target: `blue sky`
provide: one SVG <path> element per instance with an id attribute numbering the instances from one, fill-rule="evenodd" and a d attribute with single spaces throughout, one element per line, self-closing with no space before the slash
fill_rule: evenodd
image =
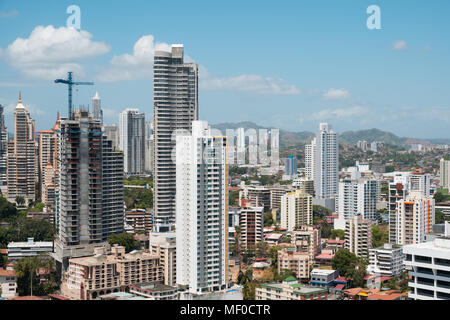
<path id="1" fill-rule="evenodd" d="M 163 48 L 172 43 L 183 43 L 187 57 L 200 65 L 201 70 L 199 100 L 200 118 L 212 123 L 246 121 L 295 131 L 316 130 L 320 121 L 327 121 L 338 131 L 378 128 L 403 136 L 422 138 L 449 138 L 450 114 L 450 19 L 450 2 L 445 0 L 423 1 L 336 0 L 280 1 L 135 1 L 52 1 L 0 0 L 0 103 L 7 107 L 6 121 L 12 131 L 12 112 L 17 100 L 18 91 L 22 90 L 24 104 L 28 107 L 40 131 L 53 125 L 58 109 L 65 116 L 67 107 L 66 87 L 52 83 L 55 77 L 64 77 L 67 70 L 73 70 L 77 81 L 95 81 L 95 87 L 79 87 L 74 96 L 74 106 L 90 104 L 92 96 L 98 91 L 102 101 L 106 123 L 118 122 L 118 113 L 128 107 L 136 107 L 152 116 L 152 50 Z M 81 32 L 66 28 L 66 8 L 73 3 L 81 8 Z M 368 30 L 366 8 L 373 3 L 381 8 L 381 30 Z"/>

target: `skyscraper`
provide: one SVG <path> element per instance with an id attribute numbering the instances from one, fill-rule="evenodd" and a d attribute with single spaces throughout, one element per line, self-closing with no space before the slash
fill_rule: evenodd
<path id="1" fill-rule="evenodd" d="M 191 131 L 192 121 L 198 120 L 198 65 L 193 63 L 184 63 L 183 45 L 172 45 L 171 52 L 155 51 L 154 62 L 154 146 L 155 151 L 154 164 L 154 207 L 156 228 L 162 231 L 166 230 L 175 223 L 176 164 L 171 155 L 175 149 L 175 139 L 172 135 L 178 130 Z"/>
<path id="2" fill-rule="evenodd" d="M 31 118 L 29 113 L 22 103 L 21 94 L 19 92 L 19 100 L 14 112 L 14 121 L 15 125 L 14 140 L 8 142 L 7 159 L 7 198 L 12 201 L 15 201 L 16 197 L 23 197 L 25 201 L 35 201 L 35 187 L 37 172 L 35 132 L 35 122 Z"/>
<path id="3" fill-rule="evenodd" d="M 39 165 L 39 181 L 41 193 L 41 201 L 47 205 L 51 206 L 55 206 L 55 198 L 58 187 L 58 179 L 59 165 L 58 160 L 59 146 L 58 135 L 60 118 L 58 113 L 56 122 L 52 129 L 40 131 L 38 135 Z"/>
<path id="4" fill-rule="evenodd" d="M 68 258 L 91 255 L 96 245 L 105 246 L 104 242 L 110 234 L 123 232 L 124 224 L 123 175 L 123 153 L 112 149 L 112 142 L 102 136 L 100 120 L 94 120 L 86 110 L 78 110 L 73 112 L 72 120 L 62 118 L 60 122 L 60 173 L 59 230 L 58 241 L 55 241 L 55 259 L 63 264 L 63 269 L 67 268 Z"/>
<path id="5" fill-rule="evenodd" d="M 120 114 L 119 123 L 119 144 L 121 149 L 124 153 L 124 171 L 128 174 L 143 174 L 145 171 L 145 140 L 146 134 L 145 117 L 145 113 L 139 113 L 139 109 L 133 109 L 127 108 Z"/>
<path id="6" fill-rule="evenodd" d="M 300 190 L 296 190 L 293 192 L 287 193 L 281 197 L 281 208 L 280 212 L 281 222 L 281 227 L 287 229 L 288 231 L 292 231 L 301 226 L 306 225 L 313 225 L 313 209 L 312 196 L 308 194 L 304 193 Z"/>
<path id="7" fill-rule="evenodd" d="M 212 136 L 206 121 L 193 121 L 192 126 L 192 135 L 177 136 L 176 143 L 176 243 L 177 260 L 176 271 L 177 284 L 188 289 L 190 293 L 197 294 L 207 291 L 214 291 L 226 288 L 228 277 L 228 228 L 227 151 L 227 137 Z"/>
<path id="8" fill-rule="evenodd" d="M 97 91 L 95 95 L 92 99 L 93 114 L 93 118 L 96 120 L 100 120 L 101 124 L 103 124 L 103 112 L 101 108 L 101 100 L 98 94 L 98 92 Z"/>
<path id="9" fill-rule="evenodd" d="M 440 162 L 440 173 L 439 171 L 440 177 L 440 187 L 449 189 L 450 187 L 450 162 L 449 160 L 441 159 Z"/>
<path id="10" fill-rule="evenodd" d="M 119 149 L 119 128 L 116 123 L 111 125 L 103 125 L 102 130 L 104 132 L 104 136 L 108 138 L 108 139 L 112 141 L 112 147 L 115 149 Z"/>
<path id="11" fill-rule="evenodd" d="M 291 155 L 289 155 L 288 158 L 285 159 L 285 173 L 283 176 L 283 180 L 291 180 L 297 177 L 298 176 L 297 169 L 297 158 Z"/>
<path id="12" fill-rule="evenodd" d="M 8 137 L 7 128 L 4 121 L 4 108 L 1 104 L 0 107 L 0 186 L 2 186 L 6 185 L 6 172 L 7 168 L 6 164 L 7 144 Z"/>

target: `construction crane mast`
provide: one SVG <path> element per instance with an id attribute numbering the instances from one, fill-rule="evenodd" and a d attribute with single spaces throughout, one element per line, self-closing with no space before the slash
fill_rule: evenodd
<path id="1" fill-rule="evenodd" d="M 60 83 L 67 84 L 68 86 L 68 117 L 71 121 L 72 119 L 72 86 L 75 85 L 94 85 L 94 82 L 73 82 L 72 79 L 72 72 L 68 72 L 68 78 L 66 79 L 57 79 L 56 78 L 55 83 Z"/>

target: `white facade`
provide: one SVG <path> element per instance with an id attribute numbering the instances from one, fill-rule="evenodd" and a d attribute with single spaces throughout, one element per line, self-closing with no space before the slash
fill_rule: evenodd
<path id="1" fill-rule="evenodd" d="M 176 143 L 176 245 L 177 256 L 176 275 L 178 285 L 188 288 L 189 292 L 196 294 L 208 291 L 215 291 L 224 289 L 227 283 L 228 257 L 227 239 L 228 235 L 228 218 L 227 213 L 228 207 L 226 150 L 227 146 L 226 137 L 213 137 L 206 121 L 192 121 L 192 135 L 177 136 Z"/>
<path id="2" fill-rule="evenodd" d="M 281 207 L 280 212 L 281 224 L 281 228 L 284 228 L 290 231 L 296 230 L 294 229 L 303 225 L 312 225 L 313 221 L 313 207 L 312 196 L 308 194 L 304 193 L 300 190 L 295 190 L 295 192 L 291 192 L 286 194 L 281 197 Z"/>
<path id="3" fill-rule="evenodd" d="M 440 187 L 449 189 L 448 188 L 450 187 L 450 161 L 448 160 L 441 159 L 440 162 Z"/>
<path id="4" fill-rule="evenodd" d="M 412 278 L 409 283 L 411 290 L 408 296 L 415 300 L 450 300 L 450 238 L 438 238 L 433 241 L 423 243 L 404 246 L 403 249 L 405 256 L 404 264 L 409 271 L 409 274 Z"/>
<path id="5" fill-rule="evenodd" d="M 359 215 L 347 220 L 346 219 L 345 232 L 345 248 L 359 257 L 367 258 L 369 255 L 369 251 L 372 247 L 372 221 L 364 219 Z"/>
<path id="6" fill-rule="evenodd" d="M 314 162 L 315 142 L 315 139 L 313 139 L 310 144 L 305 146 L 305 174 L 307 179 L 314 180 L 314 172 L 313 168 Z"/>
<path id="7" fill-rule="evenodd" d="M 369 250 L 369 264 L 367 268 L 367 272 L 371 274 L 377 274 L 383 276 L 397 276 L 401 274 L 403 270 L 403 260 L 404 260 L 402 247 L 397 245 L 388 244 L 384 244 L 384 246 L 378 248 L 374 248 Z"/>
<path id="8" fill-rule="evenodd" d="M 139 109 L 132 109 L 128 108 L 120 114 L 119 121 L 119 142 L 120 148 L 124 153 L 124 172 L 132 174 L 141 174 L 145 172 L 145 141 L 146 137 L 145 128 L 145 113 L 139 113 Z"/>
<path id="9" fill-rule="evenodd" d="M 433 198 L 429 196 L 425 196 L 421 191 L 413 190 L 406 198 L 398 201 L 396 210 L 395 221 L 396 230 L 394 242 L 401 245 L 421 243 L 425 241 L 425 234 L 432 232 L 432 226 L 435 221 L 435 202 Z"/>
<path id="10" fill-rule="evenodd" d="M 39 242 L 35 242 L 33 238 L 29 238 L 27 242 L 12 242 L 8 243 L 8 261 L 15 262 L 23 258 L 27 257 L 31 257 L 39 255 L 41 253 L 49 252 L 53 252 L 53 242 L 49 241 Z"/>

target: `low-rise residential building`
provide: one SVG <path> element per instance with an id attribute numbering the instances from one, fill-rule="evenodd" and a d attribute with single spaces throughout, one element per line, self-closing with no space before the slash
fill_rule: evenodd
<path id="1" fill-rule="evenodd" d="M 336 270 L 320 269 L 313 269 L 310 274 L 310 284 L 313 286 L 322 287 L 328 289 L 334 284 L 334 280 L 338 278 L 340 273 Z"/>
<path id="2" fill-rule="evenodd" d="M 323 288 L 313 287 L 301 284 L 293 277 L 288 277 L 281 283 L 271 283 L 263 284 L 255 289 L 255 300 L 328 300 L 328 290 Z"/>
<path id="3" fill-rule="evenodd" d="M 52 226 L 55 226 L 55 212 L 54 212 L 47 210 L 46 211 L 45 207 L 43 212 L 30 212 L 32 211 L 27 212 L 27 218 L 36 219 L 40 219 L 48 221 Z"/>
<path id="4" fill-rule="evenodd" d="M 404 264 L 411 277 L 409 284 L 411 290 L 408 295 L 410 299 L 419 300 L 450 300 L 450 238 L 437 238 L 433 241 L 403 246 L 403 252 L 405 256 Z"/>
<path id="5" fill-rule="evenodd" d="M 282 270 L 290 270 L 294 272 L 297 278 L 303 281 L 308 281 L 310 276 L 310 271 L 312 267 L 314 261 L 308 253 L 298 252 L 294 249 L 290 248 L 286 248 L 278 251 L 278 271 L 280 274 Z"/>
<path id="6" fill-rule="evenodd" d="M 17 296 L 17 278 L 15 272 L 12 268 L 8 268 L 6 269 L 0 268 L 0 288 L 1 293 L 0 298 L 4 298 L 6 299 L 13 298 Z"/>
<path id="7" fill-rule="evenodd" d="M 147 233 L 151 231 L 153 226 L 153 215 L 152 211 L 148 210 L 140 209 L 136 209 L 134 210 L 125 212 L 125 223 L 133 227 L 134 233 Z"/>
<path id="8" fill-rule="evenodd" d="M 132 285 L 129 286 L 130 293 L 139 296 L 146 298 L 146 300 L 179 300 L 179 293 L 177 288 L 172 286 L 168 286 L 158 282 L 151 282 L 149 283 L 144 283 Z"/>
<path id="9" fill-rule="evenodd" d="M 369 250 L 369 264 L 367 268 L 367 273 L 377 274 L 385 276 L 389 276 L 393 277 L 397 276 L 401 274 L 403 270 L 403 253 L 402 246 L 387 243 L 380 247 L 374 248 Z"/>
<path id="10" fill-rule="evenodd" d="M 241 232 L 240 243 L 244 245 L 245 248 L 256 246 L 260 242 L 264 241 L 263 233 L 264 221 L 264 207 L 242 207 L 240 214 L 240 224 Z"/>
<path id="11" fill-rule="evenodd" d="M 139 283 L 163 281 L 163 270 L 157 256 L 139 251 L 133 251 L 127 254 L 125 252 L 125 248 L 120 246 L 115 246 L 111 248 L 111 254 L 107 254 L 97 249 L 94 256 L 70 259 L 68 270 L 63 276 L 61 288 L 62 295 L 78 300 L 91 300 L 97 298 L 98 296 L 115 292 L 125 291 L 128 286 Z"/>
<path id="12" fill-rule="evenodd" d="M 12 242 L 8 243 L 8 261 L 14 263 L 23 258 L 27 257 L 31 257 L 39 255 L 41 253 L 49 252 L 53 252 L 54 247 L 52 241 L 43 241 L 35 242 L 33 238 L 28 238 L 28 241 L 24 242 Z"/>

